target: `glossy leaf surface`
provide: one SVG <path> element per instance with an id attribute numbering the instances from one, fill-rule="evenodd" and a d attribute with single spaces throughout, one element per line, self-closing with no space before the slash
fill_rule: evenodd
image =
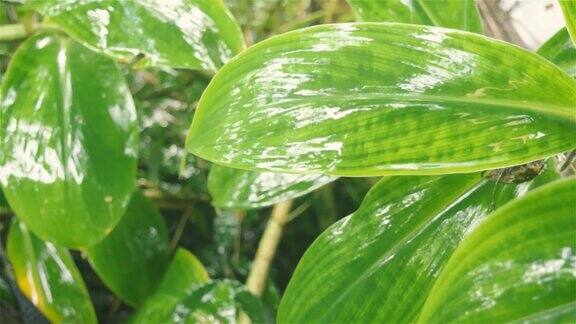
<path id="1" fill-rule="evenodd" d="M 576 43 L 576 2 L 573 0 L 559 0 L 559 2 L 563 12 L 567 28 L 567 29 L 575 45 Z"/>
<path id="2" fill-rule="evenodd" d="M 537 53 L 546 58 L 558 66 L 568 74 L 574 78 L 576 77 L 576 49 L 565 27 L 559 31 L 544 44 L 540 48 Z"/>
<path id="3" fill-rule="evenodd" d="M 410 1 L 396 0 L 348 0 L 348 2 L 362 20 L 376 22 L 395 22 L 437 26 L 464 30 L 479 33 L 483 32 L 482 24 L 480 16 L 474 0 L 414 0 Z"/>
<path id="4" fill-rule="evenodd" d="M 321 235 L 312 245 L 301 260 L 289 284 L 282 301 L 278 316 L 278 322 L 328 322 L 332 323 L 361 322 L 415 322 L 436 280 L 453 252 L 491 211 L 534 187 L 552 179 L 558 178 L 558 174 L 549 170 L 542 176 L 537 177 L 534 182 L 517 185 L 499 183 L 485 179 L 478 174 L 468 174 L 437 177 L 396 177 L 384 178 L 369 192 L 359 210 L 335 224 Z"/>
<path id="5" fill-rule="evenodd" d="M 576 318 L 576 266 L 574 262 L 576 251 L 576 195 L 576 178 L 571 178 L 552 183 L 508 204 L 491 215 L 458 247 L 443 270 L 429 296 L 419 320 L 424 323 L 452 321 L 459 322 L 507 322 L 516 320 L 526 322 L 573 322 Z"/>
<path id="6" fill-rule="evenodd" d="M 141 304 L 155 289 L 168 265 L 168 232 L 163 218 L 152 203 L 138 190 L 132 197 L 125 214 L 111 233 L 102 241 L 86 249 L 87 255 L 90 263 L 99 276 L 110 289 L 125 302 L 134 306 Z"/>
<path id="7" fill-rule="evenodd" d="M 68 251 L 49 242 L 43 241 L 30 232 L 23 223 L 15 220 L 10 228 L 7 241 L 7 255 L 12 266 L 17 284 L 22 292 L 40 311 L 46 318 L 55 323 L 70 322 L 79 323 L 97 323 L 96 316 L 87 291 L 82 278 Z"/>
<path id="8" fill-rule="evenodd" d="M 119 1 L 79 0 L 67 0 L 65 1 L 32 1 L 33 6 L 73 37 L 88 46 L 122 61 L 129 62 L 140 53 L 145 54 L 147 65 L 199 69 L 213 73 L 225 62 L 244 47 L 244 43 L 240 29 L 233 17 L 221 0 L 178 0 L 174 1 L 152 0 Z"/>
<path id="9" fill-rule="evenodd" d="M 34 36 L 23 43 L 12 60 L 1 88 L 0 117 L 0 181 L 4 193 L 16 215 L 25 222 L 37 236 L 65 247 L 82 247 L 96 243 L 111 231 L 123 214 L 135 186 L 138 133 L 136 114 L 129 90 L 114 62 L 67 38 L 50 34 Z"/>
<path id="10" fill-rule="evenodd" d="M 576 146 L 573 135 L 575 128 L 574 80 L 545 59 L 514 46 L 478 35 L 433 27 L 380 23 L 355 23 L 317 26 L 273 37 L 246 50 L 221 69 L 207 88 L 200 102 L 187 139 L 187 149 L 198 156 L 231 167 L 272 171 L 357 176 L 396 174 L 430 174 L 468 172 L 516 165 L 571 149 Z"/>
<path id="11" fill-rule="evenodd" d="M 154 293 L 146 301 L 138 311 L 135 317 L 134 323 L 148 322 L 146 321 L 154 322 L 154 319 L 166 318 L 174 308 L 186 295 L 186 293 L 196 287 L 206 283 L 209 281 L 208 273 L 200 261 L 194 255 L 182 248 L 178 248 L 176 252 Z"/>
<path id="12" fill-rule="evenodd" d="M 217 165 L 213 165 L 208 180 L 208 185 L 209 191 L 213 199 L 212 204 L 217 207 L 224 208 L 234 208 L 245 209 L 269 206 L 278 202 L 289 199 L 298 197 L 308 193 L 325 184 L 334 180 L 337 178 L 323 175 L 305 175 L 265 172 L 248 171 L 229 168 Z"/>

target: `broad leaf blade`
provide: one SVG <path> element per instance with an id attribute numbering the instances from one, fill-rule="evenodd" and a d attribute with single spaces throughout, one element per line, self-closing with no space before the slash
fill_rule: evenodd
<path id="1" fill-rule="evenodd" d="M 481 18 L 474 0 L 415 0 L 411 1 L 395 0 L 347 0 L 362 20 L 376 22 L 394 22 L 418 24 L 431 25 L 464 30 L 477 33 L 483 33 Z"/>
<path id="2" fill-rule="evenodd" d="M 122 61 L 129 62 L 140 53 L 145 54 L 147 65 L 199 69 L 213 73 L 225 62 L 244 47 L 244 43 L 241 31 L 231 14 L 221 0 L 208 1 L 204 0 L 178 0 L 174 1 L 152 0 L 122 1 L 74 0 L 64 1 L 32 1 L 31 5 L 77 40 L 92 48 Z"/>
<path id="3" fill-rule="evenodd" d="M 575 113 L 574 94 L 576 82 L 542 57 L 514 46 L 478 35 L 433 27 L 379 23 L 355 23 L 317 26 L 273 37 L 245 51 L 220 70 L 206 90 L 200 102 L 187 139 L 187 149 L 203 158 L 232 167 L 270 171 L 359 176 L 398 174 L 432 174 L 466 172 L 505 167 L 535 160 L 574 148 Z"/>
<path id="4" fill-rule="evenodd" d="M 559 0 L 560 5 L 566 22 L 566 26 L 574 44 L 576 44 L 576 2 L 573 0 Z"/>
<path id="5" fill-rule="evenodd" d="M 68 247 L 83 247 L 96 243 L 111 231 L 123 214 L 135 186 L 138 139 L 138 128 L 135 109 L 129 90 L 114 62 L 93 52 L 70 39 L 55 35 L 37 35 L 23 43 L 12 60 L 1 88 L 0 119 L 0 182 L 10 206 L 38 237 Z"/>
<path id="6" fill-rule="evenodd" d="M 7 241 L 7 252 L 9 261 L 12 265 L 16 281 L 23 294 L 51 321 L 57 323 L 65 322 L 88 323 L 97 323 L 96 316 L 87 291 L 82 278 L 68 251 L 49 242 L 42 241 L 29 231 L 23 223 L 15 220 L 10 228 Z"/>
<path id="7" fill-rule="evenodd" d="M 576 78 L 576 49 L 566 28 L 564 28 L 559 31 L 538 49 L 537 53 L 555 64 L 568 74 L 574 78 Z"/>
<path id="8" fill-rule="evenodd" d="M 212 204 L 217 207 L 224 208 L 233 208 L 246 209 L 263 207 L 268 206 L 287 199 L 296 198 L 312 191 L 325 184 L 335 180 L 335 177 L 320 175 L 305 175 L 265 172 L 258 172 L 235 169 L 214 165 L 211 169 L 208 180 L 208 189 L 213 199 Z"/>
<path id="9" fill-rule="evenodd" d="M 543 187 L 507 205 L 488 217 L 456 250 L 443 270 L 429 296 L 418 322 L 424 323 L 452 321 L 459 322 L 506 322 L 528 318 L 535 322 L 573 322 L 576 318 L 576 267 L 575 262 L 576 240 L 574 236 L 576 229 L 576 178 L 558 181 Z"/>
<path id="10" fill-rule="evenodd" d="M 542 183 L 536 178 L 535 182 L 517 185 L 497 183 L 483 178 L 478 173 L 437 177 L 392 177 L 382 179 L 368 194 L 358 211 L 335 224 L 321 235 L 312 245 L 301 260 L 288 286 L 280 306 L 278 317 L 278 322 L 324 322 L 337 323 L 360 322 L 415 322 L 437 277 L 455 249 L 495 207 L 500 207 L 513 198 Z M 559 176 L 549 169 L 543 179 L 550 180 Z"/>
<path id="11" fill-rule="evenodd" d="M 168 251 L 168 233 L 164 220 L 155 207 L 141 192 L 137 191 L 132 197 L 125 214 L 111 233 L 102 241 L 86 249 L 88 260 L 98 275 L 111 290 L 124 301 L 133 306 L 139 305 L 153 292 L 167 267 L 169 258 Z"/>

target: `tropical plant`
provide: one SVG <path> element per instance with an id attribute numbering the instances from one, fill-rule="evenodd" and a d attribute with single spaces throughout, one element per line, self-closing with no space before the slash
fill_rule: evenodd
<path id="1" fill-rule="evenodd" d="M 348 0 L 349 9 L 340 1 L 145 0 L 123 1 L 99 0 L 26 1 L 2 2 L 0 116 L 0 200 L 2 233 L 0 299 L 7 321 L 86 323 L 128 321 L 136 323 L 211 322 L 347 323 L 352 322 L 575 322 L 576 318 L 576 185 L 574 156 L 576 147 L 576 2 L 559 0 L 567 25 L 535 52 L 484 35 L 482 16 L 474 0 Z M 271 215 L 262 231 L 261 218 L 271 205 Z M 283 267 L 270 265 L 278 249 Z M 317 216 L 312 228 L 301 224 Z M 278 290 L 289 281 L 281 297 Z"/>

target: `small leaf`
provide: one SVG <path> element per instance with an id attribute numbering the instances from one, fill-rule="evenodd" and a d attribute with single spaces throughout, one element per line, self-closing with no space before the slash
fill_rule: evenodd
<path id="1" fill-rule="evenodd" d="M 119 60 L 130 62 L 140 53 L 144 54 L 146 62 L 138 65 L 167 66 L 182 68 L 200 69 L 213 73 L 225 62 L 245 47 L 240 28 L 229 11 L 221 0 L 208 1 L 204 0 L 175 0 L 171 1 L 155 0 L 121 1 L 67 0 L 65 1 L 32 1 L 32 6 L 75 39 L 92 48 Z"/>
<path id="2" fill-rule="evenodd" d="M 113 231 L 103 240 L 87 249 L 86 252 L 90 263 L 98 275 L 110 289 L 124 301 L 133 306 L 139 305 L 153 292 L 167 267 L 169 258 L 168 251 L 168 234 L 164 220 L 155 207 L 143 194 L 137 191 L 132 197 L 125 214 Z"/>
<path id="3" fill-rule="evenodd" d="M 58 323 L 66 322 L 87 323 L 97 323 L 96 316 L 87 291 L 82 278 L 68 251 L 49 242 L 43 241 L 30 232 L 24 224 L 15 219 L 10 228 L 7 241 L 7 253 L 9 261 L 12 265 L 16 281 L 21 291 L 51 322 Z"/>
<path id="4" fill-rule="evenodd" d="M 568 74 L 574 78 L 576 78 L 576 49 L 573 42 L 571 40 L 566 28 L 564 28 L 559 31 L 544 44 L 540 48 L 537 53 L 555 64 Z"/>
<path id="5" fill-rule="evenodd" d="M 418 322 L 427 323 L 452 321 L 461 323 L 474 321 L 497 323 L 515 321 L 544 322 L 573 322 L 576 318 L 576 280 L 575 274 L 576 242 L 573 235 L 576 231 L 576 177 L 549 184 L 503 207 L 490 216 L 467 237 L 453 254 L 441 273 L 429 295 Z"/>
<path id="6" fill-rule="evenodd" d="M 123 214 L 135 186 L 138 140 L 138 127 L 135 109 L 128 87 L 114 62 L 62 36 L 46 34 L 32 37 L 21 45 L 11 62 L 0 91 L 0 141 L 0 183 L 8 201 L 17 216 L 39 237 L 63 246 L 79 248 L 96 243 L 112 230 Z"/>
<path id="7" fill-rule="evenodd" d="M 559 0 L 560 5 L 566 22 L 566 26 L 574 44 L 576 44 L 576 3 L 572 0 Z"/>
<path id="8" fill-rule="evenodd" d="M 358 211 L 336 223 L 319 237 L 306 252 L 290 281 L 281 303 L 278 315 L 278 323 L 300 323 L 319 322 L 328 323 L 373 322 L 408 323 L 416 321 L 431 289 L 444 266 L 454 251 L 476 228 L 495 207 L 500 207 L 512 199 L 543 183 L 542 179 L 550 180 L 559 178 L 552 165 L 532 182 L 518 184 L 505 184 L 482 178 L 480 174 L 467 174 L 436 177 L 385 177 L 371 189 Z M 506 250 L 506 246 L 495 244 L 499 249 Z M 460 309 L 461 314 L 465 314 L 466 309 Z"/>
<path id="9" fill-rule="evenodd" d="M 574 136 L 576 114 L 573 94 L 576 89 L 576 81 L 545 59 L 512 45 L 474 34 L 432 27 L 383 23 L 354 23 L 316 26 L 270 38 L 245 51 L 220 70 L 208 87 L 199 103 L 186 143 L 189 151 L 205 159 L 231 167 L 279 172 L 314 173 L 350 176 L 459 173 L 506 167 L 540 159 L 576 147 Z"/>
<path id="10" fill-rule="evenodd" d="M 289 199 L 299 197 L 308 193 L 336 179 L 335 177 L 320 175 L 305 175 L 265 172 L 255 172 L 229 168 L 217 165 L 213 165 L 210 171 L 208 182 L 208 189 L 213 199 L 212 204 L 217 207 L 224 208 L 231 208 L 246 209 L 264 207 Z"/>
<path id="11" fill-rule="evenodd" d="M 477 33 L 483 33 L 481 18 L 474 0 L 415 0 L 411 1 L 395 0 L 348 0 L 348 2 L 362 20 L 366 21 L 381 22 L 394 22 L 419 24 L 444 27 L 464 30 Z"/>
<path id="12" fill-rule="evenodd" d="M 141 323 L 149 321 L 153 321 L 152 316 L 160 318 L 167 315 L 173 307 L 175 307 L 181 299 L 185 297 L 187 292 L 196 287 L 208 282 L 209 278 L 206 270 L 200 261 L 193 254 L 182 248 L 178 248 L 176 252 L 154 293 L 149 297 L 138 311 L 134 320 L 135 323 Z"/>

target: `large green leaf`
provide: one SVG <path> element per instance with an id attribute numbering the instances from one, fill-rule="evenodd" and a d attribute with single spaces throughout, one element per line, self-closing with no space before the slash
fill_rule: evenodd
<path id="1" fill-rule="evenodd" d="M 138 125 L 132 98 L 120 72 L 114 62 L 62 36 L 48 34 L 32 37 L 22 44 L 12 60 L 1 88 L 0 117 L 0 182 L 10 206 L 38 237 L 68 247 L 81 247 L 96 243 L 112 230 L 123 214 L 135 186 L 138 139 Z"/>
<path id="2" fill-rule="evenodd" d="M 400 0 L 348 0 L 348 2 L 362 20 L 377 22 L 383 21 L 430 25 L 465 30 L 478 33 L 483 33 L 481 18 L 474 0 L 414 0 L 410 1 Z"/>
<path id="3" fill-rule="evenodd" d="M 200 102 L 187 138 L 186 149 L 203 158 L 232 167 L 273 171 L 358 176 L 397 174 L 434 174 L 477 171 L 520 164 L 574 148 L 576 81 L 545 59 L 512 45 L 474 34 L 426 26 L 380 23 L 354 23 L 317 26 L 273 37 L 243 52 L 219 71 L 206 90 Z"/>
<path id="4" fill-rule="evenodd" d="M 128 62 L 140 53 L 145 54 L 147 65 L 199 69 L 213 73 L 225 62 L 244 47 L 243 37 L 239 27 L 231 14 L 221 0 L 143 0 L 121 1 L 79 0 L 42 1 L 34 0 L 30 4 L 73 37 L 88 46 L 120 60 Z"/>
<path id="5" fill-rule="evenodd" d="M 566 23 L 567 29 L 573 41 L 576 45 L 576 2 L 573 0 L 559 0 L 560 5 L 562 9 Z"/>
<path id="6" fill-rule="evenodd" d="M 488 217 L 457 249 L 446 264 L 429 295 L 418 321 L 425 323 L 453 321 L 458 322 L 498 323 L 516 320 L 524 322 L 576 322 L 576 237 L 576 177 L 559 181 L 541 188 L 507 205 Z"/>
<path id="7" fill-rule="evenodd" d="M 568 74 L 574 78 L 576 78 L 576 49 L 566 28 L 564 28 L 559 31 L 538 49 L 537 53 L 546 58 L 561 68 Z"/>
<path id="8" fill-rule="evenodd" d="M 108 287 L 124 301 L 133 306 L 141 304 L 153 291 L 156 287 L 168 265 L 168 233 L 164 220 L 153 204 L 137 190 L 132 197 L 125 214 L 115 228 L 105 239 L 93 246 L 87 248 L 86 252 L 91 265 Z"/>
<path id="9" fill-rule="evenodd" d="M 18 286 L 22 292 L 51 322 L 58 323 L 66 322 L 71 323 L 97 323 L 96 316 L 83 280 L 72 258 L 67 250 L 52 243 L 41 240 L 28 230 L 24 224 L 15 219 L 10 228 L 7 241 L 7 255 L 13 269 Z"/>
<path id="10" fill-rule="evenodd" d="M 211 169 L 208 180 L 208 188 L 213 200 L 212 202 L 214 206 L 222 208 L 236 208 L 245 209 L 263 207 L 271 205 L 284 200 L 301 196 L 312 191 L 321 186 L 334 180 L 335 177 L 320 175 L 305 175 L 265 172 L 248 171 L 229 168 L 217 165 L 213 165 Z"/>
<path id="11" fill-rule="evenodd" d="M 416 321 L 431 289 L 453 252 L 491 211 L 534 187 L 558 177 L 551 169 L 537 178 L 531 183 L 513 184 L 496 183 L 477 174 L 452 175 L 439 177 L 391 177 L 382 179 L 368 194 L 358 211 L 335 224 L 321 235 L 312 245 L 301 260 L 287 288 L 279 310 L 278 321 L 284 323 L 335 322 L 376 322 L 407 323 Z M 495 247 L 503 249 L 502 245 L 495 243 Z"/>

